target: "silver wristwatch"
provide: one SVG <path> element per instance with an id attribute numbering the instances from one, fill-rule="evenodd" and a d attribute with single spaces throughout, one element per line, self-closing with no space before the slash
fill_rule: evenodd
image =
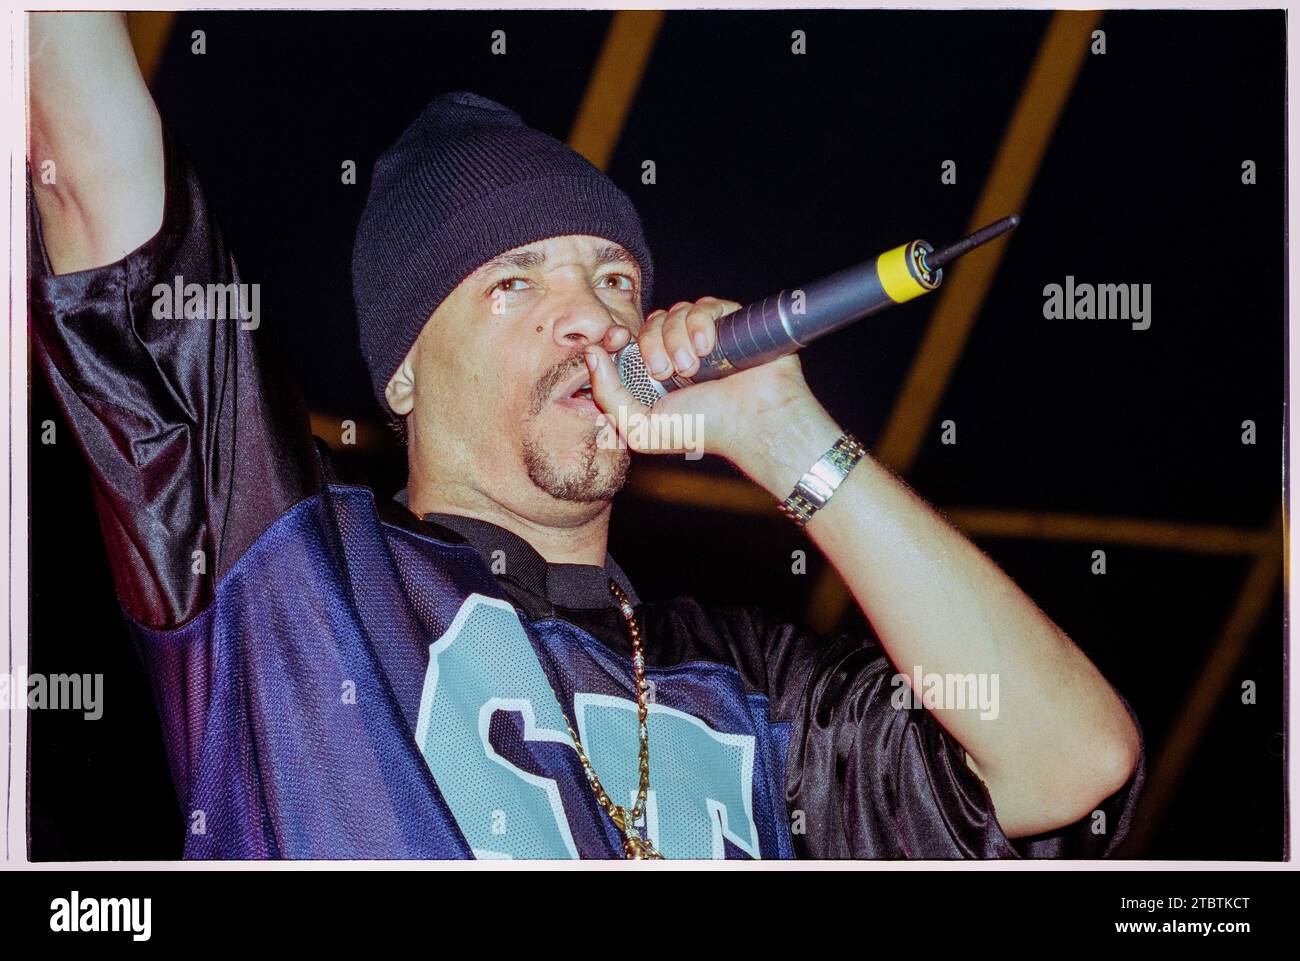
<path id="1" fill-rule="evenodd" d="M 793 490 L 780 505 L 782 512 L 800 527 L 804 527 L 813 514 L 824 506 L 856 464 L 866 455 L 866 449 L 852 434 L 845 431 L 836 442 L 802 477 Z"/>

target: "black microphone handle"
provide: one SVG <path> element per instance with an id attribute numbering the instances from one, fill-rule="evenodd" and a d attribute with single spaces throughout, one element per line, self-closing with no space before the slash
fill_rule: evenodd
<path id="1" fill-rule="evenodd" d="M 937 289 L 942 280 L 942 268 L 930 269 L 924 257 L 935 249 L 924 240 L 915 240 L 797 288 L 783 290 L 717 319 L 715 348 L 701 360 L 698 372 L 689 379 L 675 373 L 663 382 L 650 376 L 635 340 L 620 351 L 614 360 L 622 383 L 643 404 L 650 406 L 669 391 L 722 377 L 766 363 L 801 349 L 816 339 L 881 310 Z"/>

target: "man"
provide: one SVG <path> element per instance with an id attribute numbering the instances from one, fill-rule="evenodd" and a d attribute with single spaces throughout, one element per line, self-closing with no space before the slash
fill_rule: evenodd
<path id="1" fill-rule="evenodd" d="M 377 163 L 355 246 L 353 276 L 361 345 L 377 398 L 404 425 L 410 482 L 396 504 L 339 480 L 271 359 L 266 330 L 216 315 L 200 296 L 180 319 L 158 305 L 175 286 L 243 284 L 176 136 L 162 126 L 137 72 L 120 16 L 33 16 L 30 169 L 55 159 L 57 182 L 31 182 L 33 353 L 88 457 L 118 593 L 154 683 L 186 829 L 186 857 L 927 857 L 1104 856 L 1125 833 L 1143 776 L 1141 731 L 1129 708 L 1078 649 L 997 567 L 847 436 L 809 392 L 795 357 L 671 394 L 651 413 L 701 418 L 706 451 L 727 459 L 786 506 L 842 574 L 876 634 L 823 639 L 750 608 L 710 609 L 689 598 L 646 603 L 605 550 L 611 503 L 630 461 L 604 418 L 641 410 L 618 382 L 610 356 L 634 337 L 655 376 L 694 373 L 731 301 L 708 297 L 651 311 L 652 263 L 633 205 L 600 171 L 502 105 L 464 91 L 437 97 Z M 1002 695 L 992 712 L 938 698 L 921 707 L 899 697 L 899 675 L 992 676 Z M 813 469 L 825 480 L 817 494 L 803 485 Z"/>

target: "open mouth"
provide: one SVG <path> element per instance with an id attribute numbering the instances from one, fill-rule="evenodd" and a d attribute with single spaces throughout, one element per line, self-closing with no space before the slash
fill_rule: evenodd
<path id="1" fill-rule="evenodd" d="M 556 399 L 568 406 L 576 403 L 583 406 L 582 401 L 594 403 L 592 393 L 589 376 L 584 369 L 576 372 L 566 383 L 560 386 L 556 393 Z"/>
<path id="2" fill-rule="evenodd" d="M 568 393 L 562 395 L 556 400 L 557 405 L 584 418 L 594 417 L 598 412 L 598 407 L 594 400 L 590 385 L 584 382 Z"/>

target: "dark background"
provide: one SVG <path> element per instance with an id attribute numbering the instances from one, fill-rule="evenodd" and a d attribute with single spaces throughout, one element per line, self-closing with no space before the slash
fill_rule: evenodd
<path id="1" fill-rule="evenodd" d="M 1282 496 L 1285 329 L 1285 20 L 1283 12 L 1106 12 L 1107 54 L 1086 58 L 989 293 L 907 480 L 939 509 L 1000 508 L 1268 529 Z M 667 14 L 609 170 L 640 209 L 656 262 L 656 307 L 709 294 L 745 301 L 821 276 L 918 236 L 941 244 L 963 234 L 1052 12 L 674 11 Z M 262 282 L 262 308 L 317 413 L 377 423 L 355 340 L 349 273 L 351 241 L 374 159 L 435 94 L 465 88 L 508 104 L 534 126 L 566 139 L 612 14 L 577 12 L 180 13 L 152 86 L 164 117 L 186 144 L 248 280 Z M 57 421 L 59 444 L 31 443 L 31 671 L 106 674 L 105 716 L 92 724 L 74 712 L 30 712 L 30 855 L 34 859 L 178 858 L 183 833 L 149 688 L 114 599 L 84 467 L 42 380 L 32 382 L 32 422 Z M 1254 557 L 1105 542 L 979 536 L 975 539 L 1087 653 L 1141 716 L 1149 775 L 1240 594 Z M 1279 859 L 1284 849 L 1284 623 L 1280 578 L 1187 769 L 1137 857 Z M 803 620 L 822 561 L 810 550 L 808 574 L 791 574 L 791 550 L 810 547 L 778 513 L 712 512 L 636 492 L 620 495 L 610 547 L 646 597 L 689 592 L 707 601 L 761 603 L 785 618 Z M 878 440 L 937 298 L 907 304 L 819 343 L 802 354 L 809 383 L 835 417 L 870 444 Z M 1152 283 L 1152 328 L 1136 332 L 1123 320 L 1044 320 L 1042 288 L 1070 274 L 1083 283 Z M 400 487 L 405 456 L 392 445 L 342 456 L 363 458 L 381 495 Z M 493 29 L 507 31 L 508 55 L 489 55 Z M 943 419 L 958 422 L 957 445 L 938 442 Z M 358 185 L 340 183 L 342 160 L 357 160 Z M 958 184 L 940 184 L 940 163 L 957 160 Z M 790 32 L 807 32 L 808 54 L 790 55 Z M 206 31 L 207 55 L 189 53 L 191 30 Z M 1106 549 L 1108 574 L 1091 574 L 1091 552 Z M 641 160 L 656 160 L 657 184 L 641 184 Z M 1241 162 L 1256 161 L 1258 185 L 1241 184 Z M 1242 420 L 1257 422 L 1258 444 L 1241 444 Z M 1258 704 L 1240 704 L 1243 681 L 1258 683 Z M 730 475 L 725 464 L 677 465 L 680 469 Z M 855 610 L 839 626 L 863 623 Z"/>

